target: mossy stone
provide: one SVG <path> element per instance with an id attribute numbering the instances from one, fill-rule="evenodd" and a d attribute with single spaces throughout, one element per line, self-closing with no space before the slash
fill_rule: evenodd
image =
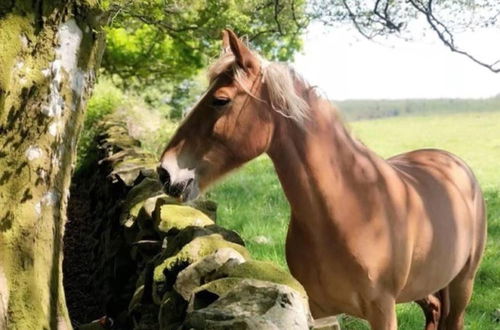
<path id="1" fill-rule="evenodd" d="M 230 248 L 222 248 L 213 253 L 191 264 L 178 274 L 174 285 L 174 289 L 185 298 L 188 301 L 195 289 L 210 281 L 210 275 L 218 269 L 229 262 L 232 264 L 237 263 L 242 263 L 246 261 L 238 252 Z"/>
<path id="2" fill-rule="evenodd" d="M 167 236 L 166 240 L 167 244 L 166 248 L 163 254 L 165 257 L 169 257 L 175 254 L 184 246 L 193 240 L 197 237 L 206 236 L 214 234 L 218 234 L 222 236 L 224 240 L 243 246 L 245 246 L 244 242 L 239 235 L 235 232 L 214 224 L 203 227 L 189 226 L 172 235 Z M 171 233 L 174 231 L 172 229 Z"/>
<path id="3" fill-rule="evenodd" d="M 231 248 L 237 251 L 246 259 L 250 259 L 250 254 L 243 246 L 227 241 L 219 234 L 213 234 L 211 235 L 198 237 L 187 244 L 175 255 L 166 259 L 159 265 L 155 268 L 154 277 L 155 282 L 160 282 L 165 280 L 164 271 L 172 269 L 174 265 L 185 263 L 191 263 L 213 253 L 220 248 Z"/>
<path id="4" fill-rule="evenodd" d="M 233 277 L 248 278 L 276 283 L 286 285 L 292 288 L 301 294 L 307 300 L 307 295 L 305 290 L 301 284 L 288 272 L 282 269 L 270 262 L 266 261 L 253 260 L 249 260 L 243 263 L 237 264 L 227 269 L 227 277 Z"/>
<path id="5" fill-rule="evenodd" d="M 230 277 L 225 277 L 207 283 L 195 289 L 192 294 L 187 310 L 189 312 L 206 307 L 212 303 L 220 297 L 224 295 L 231 290 L 242 281 L 244 280 L 244 278 Z"/>
<path id="6" fill-rule="evenodd" d="M 178 327 L 183 320 L 185 316 L 187 303 L 179 294 L 174 291 L 169 291 L 164 294 L 160 304 L 160 308 L 158 318 L 160 329 L 163 330 L 178 329 Z"/>
<path id="7" fill-rule="evenodd" d="M 189 310 L 182 329 L 278 329 L 303 330 L 308 329 L 311 318 L 307 306 L 301 298 L 299 293 L 288 286 L 269 282 L 251 279 L 239 279 L 239 281 L 218 298 L 208 296 L 207 305 Z M 232 282 L 234 278 L 227 278 L 226 282 Z"/>
<path id="8" fill-rule="evenodd" d="M 134 223 L 137 218 L 139 213 L 145 202 L 149 197 L 156 195 L 161 194 L 162 185 L 158 181 L 148 178 L 146 178 L 137 185 L 132 188 L 128 193 L 123 204 L 122 208 L 122 212 L 120 215 L 120 223 L 126 227 L 131 227 Z"/>
<path id="9" fill-rule="evenodd" d="M 137 183 L 137 179 L 142 175 L 142 177 L 147 177 L 151 176 L 150 172 L 154 171 L 157 165 L 157 160 L 152 158 L 150 159 L 125 159 L 114 164 L 113 166 L 113 170 L 110 175 L 110 177 L 116 180 L 124 183 L 125 185 L 130 187 Z"/>
<path id="10" fill-rule="evenodd" d="M 167 233 L 173 229 L 181 230 L 189 226 L 197 226 L 202 227 L 214 224 L 214 222 L 204 213 L 194 208 L 188 206 L 171 204 L 161 205 L 156 222 L 157 229 L 162 232 Z"/>

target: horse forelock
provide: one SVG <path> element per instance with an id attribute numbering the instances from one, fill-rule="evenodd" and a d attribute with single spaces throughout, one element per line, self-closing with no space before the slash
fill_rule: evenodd
<path id="1" fill-rule="evenodd" d="M 260 59 L 262 77 L 262 81 L 266 86 L 268 91 L 270 104 L 271 108 L 285 117 L 292 119 L 301 127 L 309 117 L 309 103 L 297 92 L 304 92 L 297 90 L 296 85 L 298 83 L 306 90 L 312 89 L 307 82 L 290 67 L 284 63 L 274 62 L 270 62 L 262 58 L 257 54 L 254 55 Z M 236 64 L 234 55 L 230 52 L 224 52 L 217 60 L 213 62 L 208 71 L 208 77 L 211 85 L 216 80 L 219 75 L 229 70 L 233 72 L 236 81 L 240 82 L 246 77 L 246 73 L 241 67 Z M 247 89 L 246 92 L 253 96 Z"/>

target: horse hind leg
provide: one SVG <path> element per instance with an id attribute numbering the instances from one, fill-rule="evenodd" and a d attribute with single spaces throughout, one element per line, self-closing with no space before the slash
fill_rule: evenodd
<path id="1" fill-rule="evenodd" d="M 486 238 L 486 218 L 483 199 L 482 197 L 477 199 L 480 203 L 478 207 L 478 221 L 476 230 L 477 232 L 475 248 L 468 261 L 458 275 L 452 280 L 448 286 L 449 300 L 450 304 L 449 313 L 447 317 L 444 329 L 449 330 L 462 330 L 464 327 L 464 320 L 465 310 L 470 301 L 472 295 L 474 280 L 484 251 Z"/>
<path id="2" fill-rule="evenodd" d="M 474 275 L 468 272 L 460 274 L 449 284 L 449 288 L 450 308 L 449 315 L 446 317 L 444 329 L 449 330 L 462 330 L 464 327 L 464 322 L 465 310 L 471 298 L 473 289 Z"/>
<path id="3" fill-rule="evenodd" d="M 425 330 L 436 330 L 441 329 L 440 325 L 440 321 L 442 321 L 447 317 L 449 305 L 448 292 L 447 288 L 446 288 L 434 294 L 432 294 L 423 299 L 415 301 L 422 309 L 424 313 L 426 319 Z"/>

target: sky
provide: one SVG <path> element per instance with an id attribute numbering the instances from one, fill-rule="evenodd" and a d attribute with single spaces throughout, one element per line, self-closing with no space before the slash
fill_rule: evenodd
<path id="1" fill-rule="evenodd" d="M 452 52 L 447 48 L 432 34 L 425 36 L 413 36 L 414 41 L 409 42 L 396 38 L 383 39 L 376 42 L 366 40 L 353 29 L 347 27 L 334 29 L 315 24 L 311 26 L 306 34 L 302 53 L 295 57 L 294 66 L 311 84 L 316 85 L 332 100 L 358 99 L 438 98 L 485 98 L 500 94 L 500 73 L 494 73 L 482 67 L 463 56 Z M 464 48 L 469 49 L 480 58 L 500 60 L 500 31 L 496 29 L 458 35 L 457 39 Z"/>

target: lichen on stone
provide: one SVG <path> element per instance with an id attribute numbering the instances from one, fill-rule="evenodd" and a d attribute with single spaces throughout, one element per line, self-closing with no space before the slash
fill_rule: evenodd
<path id="1" fill-rule="evenodd" d="M 198 260 L 212 253 L 221 248 L 227 247 L 232 248 L 242 255 L 246 260 L 250 259 L 250 254 L 245 248 L 240 245 L 226 241 L 220 234 L 212 234 L 212 235 L 197 237 L 181 248 L 179 252 L 175 255 L 166 259 L 157 266 L 155 267 L 154 274 L 154 282 L 158 283 L 166 280 L 165 274 L 177 265 L 185 263 L 189 264 Z"/>
<path id="2" fill-rule="evenodd" d="M 156 219 L 155 218 L 157 229 L 160 231 L 166 233 L 173 229 L 181 230 L 189 226 L 195 226 L 202 227 L 214 224 L 214 222 L 206 215 L 202 212 L 194 208 L 188 206 L 171 204 L 167 204 L 160 206 L 160 210 Z"/>
<path id="3" fill-rule="evenodd" d="M 141 209 L 149 197 L 161 194 L 161 190 L 162 186 L 158 181 L 148 178 L 146 178 L 137 185 L 132 188 L 127 195 L 123 205 L 122 210 L 120 217 L 120 223 L 127 227 L 131 227 L 135 221 Z"/>
<path id="4" fill-rule="evenodd" d="M 198 309 L 196 305 L 190 308 L 182 328 L 187 329 L 279 329 L 300 330 L 309 329 L 309 324 L 312 320 L 307 306 L 296 291 L 285 285 L 250 279 L 242 279 L 213 302 L 205 306 L 202 301 Z"/>
<path id="5" fill-rule="evenodd" d="M 249 260 L 240 264 L 236 264 L 227 270 L 226 276 L 231 277 L 250 278 L 265 281 L 269 281 L 274 283 L 286 285 L 296 290 L 305 298 L 307 297 L 305 290 L 301 284 L 288 272 L 282 269 L 270 262 L 257 260 Z"/>

